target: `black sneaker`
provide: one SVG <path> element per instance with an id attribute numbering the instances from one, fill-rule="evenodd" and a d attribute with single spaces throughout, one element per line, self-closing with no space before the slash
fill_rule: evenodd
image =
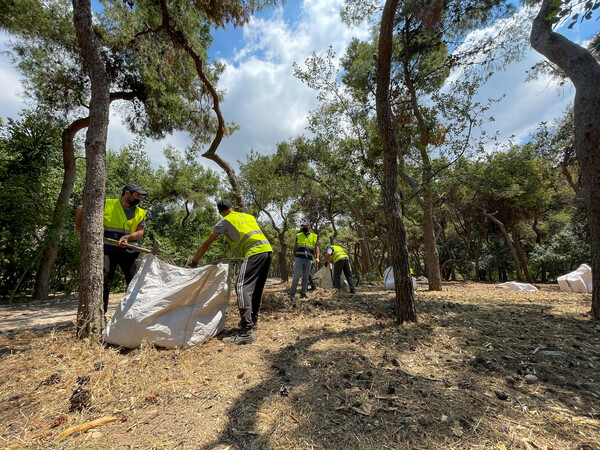
<path id="1" fill-rule="evenodd" d="M 230 337 L 227 337 L 222 340 L 223 343 L 228 344 L 243 345 L 255 343 L 256 339 L 254 335 L 254 331 L 251 329 L 244 329 L 234 335 Z"/>

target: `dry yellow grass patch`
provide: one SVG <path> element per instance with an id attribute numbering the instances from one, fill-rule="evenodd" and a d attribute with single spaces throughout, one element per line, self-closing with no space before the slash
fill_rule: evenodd
<path id="1" fill-rule="evenodd" d="M 356 449 L 389 448 L 513 448 L 524 449 L 547 448 L 600 449 L 600 323 L 589 318 L 590 295 L 559 293 L 556 286 L 543 287 L 538 293 L 511 293 L 495 290 L 490 284 L 446 283 L 442 292 L 429 292 L 420 284 L 417 293 L 419 323 L 397 326 L 393 319 L 393 295 L 379 286 L 360 286 L 356 296 L 321 290 L 311 293 L 308 300 L 291 305 L 284 294 L 289 286 L 275 286 L 267 289 L 256 344 L 240 347 L 223 345 L 218 337 L 186 351 L 157 349 L 148 344 L 137 350 L 123 350 L 75 340 L 73 327 L 0 335 L 0 448 L 323 448 Z M 118 420 L 56 440 L 63 430 L 110 415 Z M 70 412 L 72 394 L 77 387 L 90 391 L 89 405 Z M 239 319 L 232 299 L 226 323 L 234 327 Z"/>

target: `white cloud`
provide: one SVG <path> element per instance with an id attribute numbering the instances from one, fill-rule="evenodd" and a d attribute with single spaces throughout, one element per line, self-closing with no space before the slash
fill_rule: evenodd
<path id="1" fill-rule="evenodd" d="M 370 34 L 367 24 L 361 28 L 349 28 L 340 22 L 339 9 L 343 0 L 304 0 L 301 12 L 293 23 L 285 20 L 282 9 L 277 9 L 267 18 L 254 18 L 243 29 L 243 45 L 232 50 L 232 55 L 224 61 L 227 65 L 218 87 L 227 91 L 221 107 L 225 120 L 239 125 L 240 130 L 222 141 L 217 153 L 237 168 L 237 160 L 244 161 L 251 148 L 265 154 L 274 152 L 277 143 L 304 133 L 309 110 L 316 107 L 315 92 L 309 89 L 293 76 L 293 63 L 303 64 L 313 51 L 323 55 L 331 44 L 338 55 L 343 54 L 347 45 L 354 36 L 367 40 Z M 566 92 L 560 99 L 554 90 L 548 87 L 548 79 L 525 84 L 525 72 L 540 56 L 530 49 L 521 63 L 508 65 L 505 70 L 494 75 L 480 93 L 480 99 L 496 98 L 506 92 L 507 97 L 490 112 L 496 119 L 488 129 L 500 130 L 502 140 L 514 134 L 519 139 L 524 139 L 542 121 L 558 117 L 573 97 L 572 92 Z M 22 91 L 18 74 L 12 67 L 5 54 L 0 59 L 0 82 L 5 88 L 0 91 L 0 115 L 15 117 L 23 106 Z M 161 141 L 147 141 L 147 150 L 152 159 L 154 168 L 164 163 L 163 149 L 169 143 L 182 151 L 189 143 L 187 135 L 177 133 Z M 108 147 L 115 148 L 131 143 L 135 138 L 122 124 L 118 116 L 111 114 Z M 202 164 L 219 171 L 218 166 L 204 158 Z M 0 35 L 0 49 L 5 45 L 6 35 Z"/>
<path id="2" fill-rule="evenodd" d="M 270 19 L 253 19 L 244 28 L 245 47 L 239 50 L 226 62 L 227 66 L 219 85 L 228 92 L 221 106 L 226 121 L 235 121 L 241 129 L 221 143 L 218 153 L 233 164 L 238 160 L 245 161 L 245 156 L 251 148 L 262 153 L 274 153 L 277 143 L 302 134 L 305 130 L 309 110 L 316 107 L 315 92 L 308 88 L 293 76 L 293 63 L 302 64 L 313 52 L 324 53 L 331 44 L 338 53 L 342 53 L 354 35 L 364 39 L 368 33 L 363 29 L 349 29 L 339 21 L 339 12 L 341 1 L 305 0 L 301 15 L 293 25 L 285 22 L 280 8 Z"/>

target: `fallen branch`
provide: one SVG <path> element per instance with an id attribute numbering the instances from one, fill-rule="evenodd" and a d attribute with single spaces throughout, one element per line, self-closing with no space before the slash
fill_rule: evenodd
<path id="1" fill-rule="evenodd" d="M 58 441 L 68 436 L 77 432 L 84 431 L 118 420 L 118 418 L 108 416 L 110 417 L 105 417 L 84 423 L 73 427 L 63 431 L 57 438 Z"/>

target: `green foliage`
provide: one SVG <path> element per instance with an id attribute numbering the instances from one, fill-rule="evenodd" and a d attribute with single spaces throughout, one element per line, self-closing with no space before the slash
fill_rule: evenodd
<path id="1" fill-rule="evenodd" d="M 44 229 L 50 223 L 55 198 L 59 188 L 61 154 L 60 125 L 47 118 L 31 112 L 25 112 L 20 120 L 10 120 L 1 128 L 0 143 L 0 228 L 0 291 L 5 298 L 20 284 L 24 287 L 28 286 L 32 279 L 25 277 L 39 261 L 41 254 L 41 240 Z"/>
<path id="2" fill-rule="evenodd" d="M 589 243 L 589 237 L 581 236 L 575 233 L 573 229 L 569 228 L 563 230 L 550 236 L 547 242 L 543 244 L 536 244 L 531 253 L 530 260 L 531 264 L 539 266 L 544 264 L 550 278 L 555 279 L 559 276 L 574 270 L 582 263 L 590 264 L 590 259 L 591 249 Z"/>

